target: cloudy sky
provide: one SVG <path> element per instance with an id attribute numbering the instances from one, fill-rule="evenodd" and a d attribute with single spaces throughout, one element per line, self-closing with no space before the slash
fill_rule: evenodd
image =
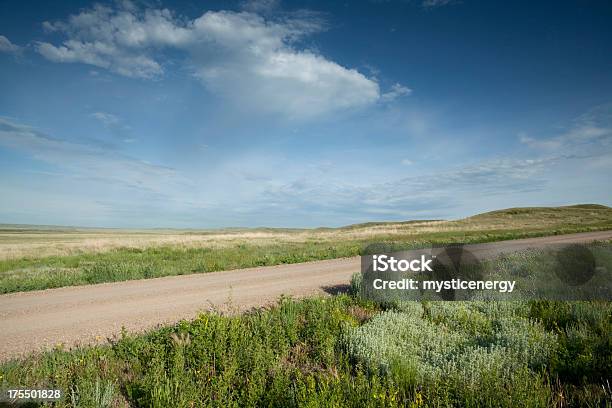
<path id="1" fill-rule="evenodd" d="M 8 0 L 0 3 L 0 222 L 115 227 L 334 226 L 377 220 L 456 218 L 484 211 L 515 206 L 612 203 L 612 5 L 609 1 L 509 2 L 435 0 L 319 1 L 205 1 L 27 2 Z"/>

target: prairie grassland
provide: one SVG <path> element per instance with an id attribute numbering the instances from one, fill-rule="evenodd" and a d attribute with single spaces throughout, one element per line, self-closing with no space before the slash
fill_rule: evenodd
<path id="1" fill-rule="evenodd" d="M 578 205 L 565 207 L 517 208 L 490 212 L 454 221 L 443 220 L 367 223 L 338 228 L 295 229 L 267 228 L 212 230 L 131 230 L 67 228 L 5 227 L 0 226 L 0 260 L 25 257 L 29 258 L 68 255 L 93 252 L 99 253 L 121 248 L 147 249 L 153 247 L 166 246 L 182 248 L 223 248 L 244 244 L 263 246 L 285 243 L 291 243 L 352 241 L 401 238 L 405 239 L 426 240 L 430 234 L 460 236 L 462 232 L 468 234 L 478 232 L 495 234 L 501 232 L 520 234 L 557 233 L 606 229 L 612 227 L 612 208 L 596 205 Z"/>
<path id="2" fill-rule="evenodd" d="M 433 243 L 482 242 L 526 237 L 612 229 L 612 208 L 593 205 L 553 208 L 519 208 L 492 212 L 454 221 L 419 221 L 396 223 L 367 223 L 340 228 L 298 229 L 253 229 L 210 231 L 180 231 L 166 230 L 132 231 L 114 230 L 6 228 L 0 230 L 0 293 L 4 293 L 76 285 L 196 273 L 354 256 L 359 254 L 366 245 L 375 242 L 385 242 L 407 247 L 416 247 Z"/>

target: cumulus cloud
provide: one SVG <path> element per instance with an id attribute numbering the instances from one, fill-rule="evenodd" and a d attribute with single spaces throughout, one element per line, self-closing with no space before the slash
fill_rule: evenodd
<path id="1" fill-rule="evenodd" d="M 382 93 L 376 78 L 370 78 L 354 69 L 347 68 L 314 51 L 299 47 L 306 37 L 325 28 L 318 15 L 310 12 L 283 14 L 275 19 L 266 18 L 255 12 L 264 7 L 274 7 L 274 1 L 245 2 L 245 11 L 208 11 L 195 20 L 182 19 L 167 9 L 154 9 L 138 10 L 132 6 L 115 9 L 99 5 L 70 17 L 64 22 L 45 22 L 45 30 L 63 34 L 68 38 L 59 45 L 43 42 L 37 44 L 38 52 L 49 60 L 57 62 L 80 62 L 103 68 L 128 77 L 154 78 L 164 74 L 163 48 L 182 51 L 193 74 L 209 91 L 226 98 L 238 107 L 267 113 L 280 114 L 290 118 L 308 118 L 340 110 L 357 108 L 370 105 L 379 101 L 389 101 L 409 93 L 409 89 L 399 84 L 394 85 L 388 93 Z"/>
<path id="2" fill-rule="evenodd" d="M 103 68 L 128 77 L 152 78 L 163 74 L 163 66 L 152 56 L 154 50 L 161 47 L 181 45 L 190 40 L 191 36 L 189 29 L 178 24 L 170 11 L 166 9 L 151 9 L 140 12 L 130 7 L 123 7 L 117 10 L 98 4 L 91 9 L 72 16 L 65 22 L 46 22 L 42 25 L 47 31 L 63 33 L 68 37 L 60 46 L 45 42 L 38 42 L 37 51 L 46 58 L 55 62 L 79 62 Z"/>
<path id="3" fill-rule="evenodd" d="M 194 58 L 199 64 L 195 74 L 209 89 L 245 106 L 271 113 L 279 113 L 294 118 L 311 117 L 341 109 L 355 108 L 372 104 L 380 98 L 380 91 L 377 83 L 355 70 L 346 68 L 311 51 L 305 50 L 299 51 L 290 45 L 312 27 L 287 22 L 283 24 L 267 22 L 255 14 L 222 12 L 218 13 L 207 13 L 194 22 L 195 28 L 207 38 L 208 45 L 201 54 L 199 49 L 194 50 Z"/>
<path id="4" fill-rule="evenodd" d="M 2 35 L 0 35 L 0 52 L 12 53 L 16 53 L 20 51 L 22 48 L 14 44 L 6 37 Z"/>

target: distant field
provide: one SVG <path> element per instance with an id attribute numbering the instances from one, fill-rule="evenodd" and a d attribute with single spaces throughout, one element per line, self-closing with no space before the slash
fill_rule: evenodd
<path id="1" fill-rule="evenodd" d="M 56 287 L 216 271 L 248 267 L 301 262 L 359 255 L 365 245 L 375 242 L 388 242 L 407 247 L 456 242 L 483 242 L 537 236 L 612 229 L 612 208 L 598 205 L 579 205 L 564 207 L 516 208 L 490 212 L 454 221 L 419 221 L 392 223 L 367 223 L 338 228 L 300 229 L 272 229 L 268 228 L 215 230 L 134 230 L 89 229 L 0 225 L 0 293 L 42 289 Z"/>

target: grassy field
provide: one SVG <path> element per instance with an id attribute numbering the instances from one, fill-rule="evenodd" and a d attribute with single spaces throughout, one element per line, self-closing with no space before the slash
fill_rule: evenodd
<path id="1" fill-rule="evenodd" d="M 397 223 L 368 223 L 333 229 L 325 228 L 307 230 L 291 229 L 242 229 L 211 231 L 196 231 L 156 230 L 138 231 L 16 226 L 0 227 L 0 293 L 32 290 L 66 286 L 216 271 L 248 267 L 301 262 L 359 255 L 366 245 L 373 242 L 393 243 L 405 248 L 452 242 L 481 242 L 537 236 L 612 229 L 612 208 L 596 205 L 578 205 L 569 207 L 547 208 L 517 208 L 491 212 L 455 221 L 420 221 Z"/>

